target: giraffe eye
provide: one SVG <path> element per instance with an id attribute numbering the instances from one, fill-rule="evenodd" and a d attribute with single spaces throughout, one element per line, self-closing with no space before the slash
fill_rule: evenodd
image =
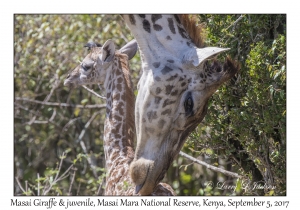
<path id="1" fill-rule="evenodd" d="M 186 97 L 186 99 L 184 103 L 184 107 L 186 116 L 189 116 L 193 114 L 193 108 L 194 104 L 193 99 L 191 93 L 188 93 Z"/>
<path id="2" fill-rule="evenodd" d="M 81 64 L 82 69 L 86 72 L 90 70 L 91 70 L 91 69 L 93 65 L 93 63 L 88 64 L 84 63 Z"/>

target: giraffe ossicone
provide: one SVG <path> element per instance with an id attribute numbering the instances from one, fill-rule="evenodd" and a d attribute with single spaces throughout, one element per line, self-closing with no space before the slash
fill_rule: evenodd
<path id="1" fill-rule="evenodd" d="M 104 125 L 104 150 L 106 163 L 107 175 L 106 180 L 105 195 L 135 195 L 135 187 L 131 180 L 129 173 L 129 166 L 134 157 L 134 149 L 133 144 L 135 126 L 134 125 L 134 97 L 128 60 L 132 58 L 136 53 L 137 49 L 137 44 L 134 39 L 128 43 L 119 50 L 116 50 L 112 40 L 107 40 L 103 46 L 92 42 L 85 45 L 89 49 L 89 53 L 77 67 L 69 74 L 63 84 L 70 87 L 75 87 L 80 85 L 97 84 L 103 84 L 106 92 L 106 117 Z M 173 189 L 168 185 L 164 183 L 160 183 L 151 193 L 151 195 L 175 195 Z"/>
<path id="2" fill-rule="evenodd" d="M 189 15 L 171 15 L 149 14 L 145 15 L 121 15 L 138 43 L 142 62 L 143 71 L 138 86 L 138 94 L 136 99 L 135 114 L 136 118 L 137 146 L 134 160 L 130 167 L 131 175 L 133 181 L 136 185 L 136 190 L 142 195 L 147 195 L 151 193 L 154 188 L 163 178 L 174 158 L 179 152 L 188 136 L 203 119 L 207 111 L 209 98 L 223 83 L 233 77 L 239 68 L 239 65 L 227 57 L 224 63 L 219 62 L 214 58 L 219 54 L 228 50 L 228 48 L 210 47 L 205 47 L 201 33 L 201 25 L 196 25 L 196 18 L 190 18 Z"/>

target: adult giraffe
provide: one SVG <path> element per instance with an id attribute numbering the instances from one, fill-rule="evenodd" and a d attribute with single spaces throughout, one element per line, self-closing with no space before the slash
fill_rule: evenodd
<path id="1" fill-rule="evenodd" d="M 204 47 L 203 40 L 201 33 L 201 26 L 196 26 L 196 18 L 191 18 L 187 15 L 172 15 L 148 14 L 146 15 L 122 15 L 127 25 L 138 43 L 142 61 L 143 72 L 138 85 L 138 92 L 135 109 L 137 140 L 137 147 L 135 153 L 135 157 L 130 167 L 132 180 L 136 185 L 136 191 L 143 195 L 147 195 L 151 193 L 157 184 L 161 181 L 174 158 L 179 152 L 188 136 L 203 119 L 207 111 L 209 98 L 217 89 L 223 83 L 233 77 L 238 70 L 239 66 L 228 57 L 223 64 L 212 58 L 216 55 L 227 50 L 222 48 L 214 47 Z M 211 63 L 207 60 L 212 59 Z"/>
<path id="2" fill-rule="evenodd" d="M 103 46 L 93 43 L 89 43 L 85 46 L 90 49 L 90 52 L 78 66 L 69 74 L 63 84 L 70 87 L 75 87 L 79 85 L 94 84 L 103 84 L 106 91 L 106 117 L 104 125 L 104 149 L 106 164 L 107 174 L 105 191 L 105 195 L 135 195 L 135 189 L 129 175 L 129 166 L 133 159 L 134 155 L 133 141 L 134 137 L 134 97 L 128 61 L 134 56 L 137 50 L 137 45 L 135 40 L 131 41 L 119 50 L 115 50 L 115 45 L 111 40 L 107 40 Z M 168 184 L 160 183 L 151 193 L 151 195 L 175 195 L 173 190 Z"/>

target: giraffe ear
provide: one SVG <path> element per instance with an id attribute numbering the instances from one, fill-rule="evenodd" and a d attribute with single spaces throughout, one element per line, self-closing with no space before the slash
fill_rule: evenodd
<path id="1" fill-rule="evenodd" d="M 129 42 L 124 46 L 120 49 L 120 52 L 128 55 L 128 59 L 131 60 L 133 58 L 137 51 L 138 46 L 136 40 L 132 40 Z"/>
<path id="2" fill-rule="evenodd" d="M 112 61 L 113 57 L 114 59 L 115 51 L 115 46 L 112 40 L 108 39 L 110 40 L 107 40 L 104 44 L 102 48 L 102 55 L 100 56 L 100 60 L 103 62 L 108 62 Z"/>
<path id="3" fill-rule="evenodd" d="M 204 61 L 211 58 L 211 57 L 215 56 L 220 53 L 226 51 L 230 49 L 231 48 L 225 48 L 211 47 L 207 47 L 205 48 L 201 48 L 193 49 L 184 54 L 184 58 L 183 58 L 186 63 L 192 62 L 192 63 L 195 67 L 199 65 Z"/>

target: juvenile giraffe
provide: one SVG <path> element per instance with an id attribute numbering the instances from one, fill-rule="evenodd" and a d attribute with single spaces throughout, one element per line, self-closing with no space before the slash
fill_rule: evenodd
<path id="1" fill-rule="evenodd" d="M 135 129 L 134 122 L 134 97 L 128 61 L 134 56 L 137 50 L 137 44 L 135 40 L 131 41 L 119 50 L 115 50 L 115 45 L 111 40 L 107 40 L 103 46 L 93 43 L 89 43 L 85 46 L 90 49 L 90 53 L 86 56 L 80 65 L 79 65 L 69 74 L 64 82 L 64 85 L 72 87 L 89 84 L 103 84 L 106 91 L 106 117 L 104 125 L 104 149 L 107 173 L 105 195 L 135 195 L 134 185 L 131 180 L 129 174 L 129 166 L 133 159 L 134 155 L 133 141 Z M 174 195 L 173 189 L 167 184 L 161 183 L 150 193 L 153 195 Z M 125 187 L 126 184 L 130 187 Z"/>
<path id="2" fill-rule="evenodd" d="M 208 106 L 208 101 L 212 94 L 226 81 L 233 77 L 239 69 L 239 65 L 234 62 L 228 57 L 223 64 L 212 58 L 218 54 L 230 49 L 226 49 L 215 47 L 204 47 L 202 33 L 201 25 L 197 26 L 195 17 L 191 18 L 187 15 L 170 15 L 148 14 L 146 15 L 123 15 L 123 18 L 138 43 L 142 61 L 143 72 L 138 85 L 138 92 L 135 109 L 137 140 L 137 147 L 134 160 L 130 167 L 132 179 L 136 186 L 136 191 L 143 195 L 147 195 L 151 193 L 156 185 L 161 181 L 174 158 L 179 152 L 188 136 L 203 119 L 206 114 Z"/>

